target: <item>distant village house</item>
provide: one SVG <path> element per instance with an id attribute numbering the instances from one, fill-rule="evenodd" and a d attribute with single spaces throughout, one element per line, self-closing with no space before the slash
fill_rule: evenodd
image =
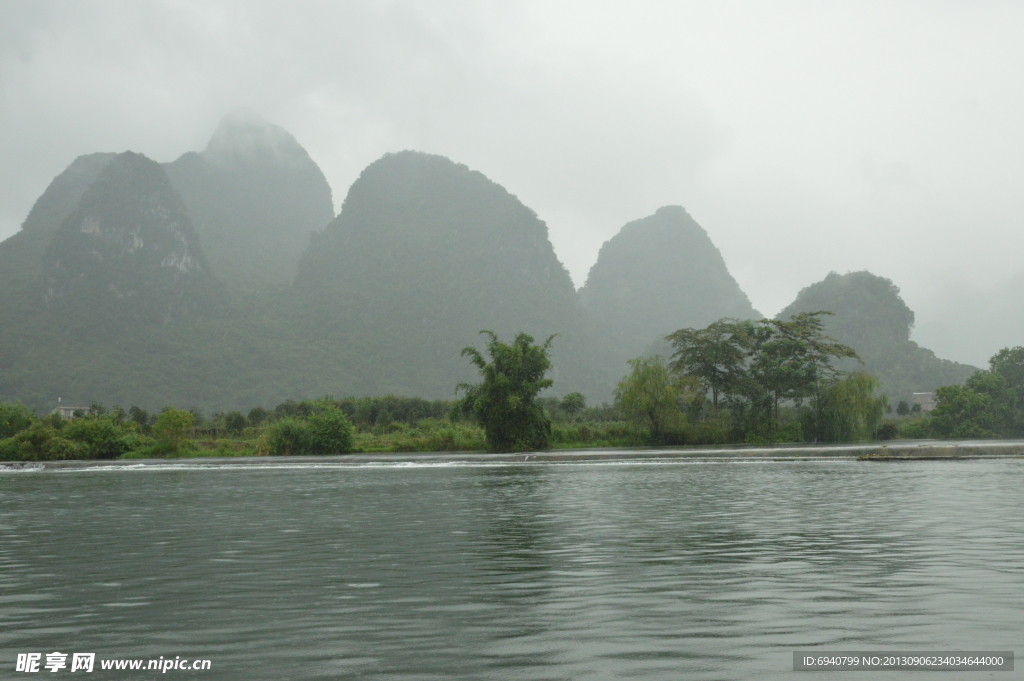
<path id="1" fill-rule="evenodd" d="M 922 392 L 920 393 L 914 393 L 912 398 L 913 404 L 919 404 L 922 412 L 930 412 L 935 408 L 936 404 L 933 392 Z"/>
<path id="2" fill-rule="evenodd" d="M 53 410 L 52 413 L 58 413 L 65 419 L 71 419 L 78 415 L 83 415 L 88 414 L 92 411 L 89 407 L 75 406 L 59 406 Z"/>

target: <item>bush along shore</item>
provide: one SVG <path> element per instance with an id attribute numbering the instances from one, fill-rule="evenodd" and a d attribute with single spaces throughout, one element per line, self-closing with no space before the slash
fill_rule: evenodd
<path id="1" fill-rule="evenodd" d="M 824 335 L 819 312 L 795 315 L 790 322 L 721 320 L 702 330 L 682 329 L 669 336 L 675 351 L 670 362 L 657 355 L 630 360 L 630 372 L 617 384 L 615 404 L 587 408 L 585 396 L 574 392 L 557 399 L 538 395 L 551 386 L 549 351 L 553 337 L 538 345 L 528 334 L 518 334 L 509 345 L 488 331 L 484 352 L 467 346 L 462 353 L 480 370 L 481 383 L 457 386 L 464 396 L 456 401 L 434 401 L 396 396 L 286 401 L 269 410 L 257 406 L 245 414 L 235 411 L 210 415 L 169 406 L 154 414 L 138 407 L 106 409 L 101 403 L 68 414 L 66 408 L 41 417 L 19 403 L 0 403 L 0 461 L 28 461 L 219 456 L 301 456 L 358 453 L 491 451 L 505 452 L 604 447 L 856 442 L 910 438 L 1014 438 L 1024 436 L 1024 346 L 1002 350 L 992 358 L 990 370 L 977 372 L 962 386 L 946 386 L 936 390 L 937 404 L 929 416 L 900 404 L 891 418 L 892 409 L 873 375 L 835 370 L 833 359 L 857 360 L 856 352 Z"/>
<path id="2" fill-rule="evenodd" d="M 484 429 L 469 419 L 451 413 L 454 402 L 388 396 L 384 397 L 287 401 L 270 410 L 257 407 L 245 414 L 236 411 L 205 416 L 199 412 L 168 407 L 155 414 L 133 406 L 130 410 L 94 404 L 67 419 L 56 413 L 40 416 L 18 403 L 0 403 L 0 461 L 34 461 L 88 459 L 136 459 L 170 457 L 212 457 L 407 452 L 480 451 L 488 449 Z M 562 399 L 541 400 L 555 419 L 551 433 L 551 446 L 562 448 L 631 446 L 645 444 L 645 435 L 632 424 L 619 420 L 613 407 L 577 409 L 571 400 L 568 412 L 561 408 Z"/>

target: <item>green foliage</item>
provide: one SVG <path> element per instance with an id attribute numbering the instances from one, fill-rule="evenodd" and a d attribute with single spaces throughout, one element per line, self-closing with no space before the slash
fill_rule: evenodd
<path id="1" fill-rule="evenodd" d="M 674 347 L 673 360 L 670 365 L 675 374 L 697 377 L 706 391 L 711 392 L 713 408 L 717 412 L 721 394 L 737 386 L 742 380 L 750 326 L 732 319 L 720 319 L 703 329 L 683 328 L 665 337 Z"/>
<path id="2" fill-rule="evenodd" d="M 896 409 L 896 413 L 900 416 L 905 416 L 909 415 L 910 411 L 910 406 L 906 400 L 900 400 L 898 404 Z"/>
<path id="3" fill-rule="evenodd" d="M 186 433 L 195 424 L 195 415 L 189 411 L 179 410 L 170 405 L 161 412 L 152 428 L 153 437 L 159 442 L 174 451 L 178 450 Z"/>
<path id="4" fill-rule="evenodd" d="M 1015 437 L 1024 436 L 1024 347 L 1003 348 L 990 359 L 990 370 L 975 372 L 963 386 L 945 386 L 936 390 L 936 406 L 930 415 L 929 423 L 933 433 L 941 437 L 954 438 Z"/>
<path id="5" fill-rule="evenodd" d="M 277 456 L 295 456 L 310 455 L 315 453 L 315 435 L 309 422 L 304 419 L 293 417 L 286 417 L 271 424 L 264 433 L 265 446 L 261 446 L 261 453 Z"/>
<path id="6" fill-rule="evenodd" d="M 559 406 L 572 420 L 576 417 L 586 408 L 586 400 L 584 394 L 577 392 L 573 392 L 564 396 Z"/>
<path id="7" fill-rule="evenodd" d="M 878 379 L 868 373 L 857 372 L 840 379 L 835 379 L 822 386 L 805 413 L 803 432 L 805 438 L 823 442 L 836 442 L 871 439 L 875 438 L 881 426 L 887 400 L 886 396 L 876 394 L 879 386 Z"/>
<path id="8" fill-rule="evenodd" d="M 0 403 L 0 440 L 11 437 L 17 433 L 28 428 L 36 420 L 35 413 L 25 406 L 19 403 Z"/>
<path id="9" fill-rule="evenodd" d="M 223 416 L 225 429 L 228 433 L 237 434 L 241 433 L 247 424 L 246 418 L 239 411 L 231 411 Z"/>
<path id="10" fill-rule="evenodd" d="M 765 407 L 769 418 L 778 422 L 780 403 L 784 400 L 802 400 L 814 395 L 820 384 L 833 379 L 840 373 L 833 364 L 834 359 L 848 358 L 859 359 L 853 349 L 825 335 L 821 315 L 832 315 L 829 311 L 794 314 L 789 321 L 773 320 L 761 320 L 752 325 L 747 339 L 747 380 L 741 382 L 740 392 L 745 394 L 750 400 Z"/>
<path id="11" fill-rule="evenodd" d="M 116 416 L 111 414 L 89 414 L 71 420 L 62 430 L 62 437 L 80 445 L 83 458 L 98 459 L 108 459 L 117 458 L 148 443 L 149 439 L 141 436 L 137 424 L 131 421 L 120 423 Z"/>
<path id="12" fill-rule="evenodd" d="M 512 344 L 504 344 L 492 331 L 481 331 L 489 337 L 487 348 L 490 362 L 474 347 L 466 347 L 462 351 L 477 367 L 483 379 L 478 385 L 460 384 L 458 388 L 466 392 L 457 409 L 473 417 L 484 429 L 489 449 L 498 452 L 545 449 L 549 446 L 551 423 L 536 400 L 539 392 L 553 384 L 545 376 L 551 366 L 549 352 L 554 336 L 550 337 L 541 345 L 535 345 L 533 337 L 524 333 L 517 334 Z"/>
<path id="13" fill-rule="evenodd" d="M 724 394 L 737 418 L 733 424 L 746 432 L 756 432 L 761 439 L 780 427 L 780 408 L 784 401 L 799 403 L 819 395 L 823 386 L 835 380 L 841 373 L 835 366 L 836 359 L 859 359 L 853 349 L 825 335 L 823 317 L 832 313 L 819 311 L 795 314 L 789 321 L 764 319 L 757 321 L 718 320 L 704 329 L 680 329 L 666 337 L 676 349 L 671 367 L 676 374 L 697 380 L 704 390 L 711 392 L 713 411 L 718 412 L 719 397 Z"/>
<path id="14" fill-rule="evenodd" d="M 79 444 L 61 437 L 57 430 L 48 425 L 37 422 L 8 439 L 0 440 L 0 460 L 15 461 L 37 461 L 88 458 L 86 448 Z"/>
<path id="15" fill-rule="evenodd" d="M 982 438 L 995 436 L 993 419 L 991 413 L 993 404 L 990 396 L 978 393 L 966 386 L 953 385 L 939 388 L 936 392 L 936 406 L 930 414 L 931 427 L 938 436 L 949 438 Z"/>
<path id="16" fill-rule="evenodd" d="M 333 406 L 327 406 L 307 418 L 311 433 L 311 445 L 314 452 L 318 454 L 340 454 L 352 451 L 353 431 L 352 425 L 341 410 Z"/>
<path id="17" fill-rule="evenodd" d="M 679 406 L 679 391 L 661 355 L 650 357 L 641 357 L 628 361 L 632 371 L 618 383 L 615 392 L 615 404 L 622 415 L 627 419 L 648 430 L 650 439 L 654 444 L 661 444 L 668 431 L 678 426 L 683 418 Z"/>
<path id="18" fill-rule="evenodd" d="M 269 418 L 270 414 L 266 410 L 258 406 L 250 410 L 248 414 L 248 422 L 254 427 L 259 427 Z"/>
<path id="19" fill-rule="evenodd" d="M 260 447 L 262 453 L 279 456 L 315 455 L 348 453 L 353 450 L 354 429 L 347 416 L 328 398 L 312 403 L 312 411 L 305 417 L 287 416 L 274 422 L 265 430 L 262 443 Z"/>

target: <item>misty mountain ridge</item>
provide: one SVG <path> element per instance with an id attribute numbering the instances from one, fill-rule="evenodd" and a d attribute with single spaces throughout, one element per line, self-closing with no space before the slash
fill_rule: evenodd
<path id="1" fill-rule="evenodd" d="M 610 400 L 615 384 L 627 371 L 626 361 L 653 349 L 666 352 L 665 335 L 681 327 L 702 327 L 722 317 L 760 318 L 704 229 L 681 206 L 666 206 L 626 225 L 605 244 L 578 293 L 550 243 L 547 225 L 507 190 L 480 173 L 441 156 L 412 151 L 388 154 L 369 165 L 349 189 L 338 217 L 333 216 L 331 191 L 318 167 L 290 134 L 253 116 L 231 116 L 219 126 L 206 148 L 162 165 L 135 153 L 83 155 L 57 176 L 36 203 L 19 233 L 0 244 L 0 399 L 22 399 L 43 409 L 59 394 L 70 400 L 232 409 L 318 395 L 402 395 L 451 399 L 456 383 L 474 379 L 475 369 L 458 353 L 466 345 L 480 345 L 479 330 L 488 328 L 507 340 L 523 330 L 541 341 L 554 333 L 554 394 L 583 391 L 592 404 Z M 961 381 L 965 366 L 940 360 L 908 340 L 913 318 L 892 283 L 864 272 L 808 286 L 784 314 L 811 307 L 836 311 L 829 330 L 859 350 L 889 392 L 932 387 L 935 380 Z"/>
<path id="2" fill-rule="evenodd" d="M 854 348 L 865 363 L 861 368 L 853 362 L 843 364 L 847 370 L 862 369 L 879 376 L 882 390 L 893 400 L 909 400 L 914 392 L 931 392 L 943 385 L 963 383 L 978 367 L 937 358 L 933 352 L 909 340 L 915 317 L 899 295 L 899 289 L 891 280 L 863 271 L 840 275 L 832 271 L 824 280 L 802 289 L 794 301 L 777 315 L 777 319 L 786 319 L 800 312 L 829 311 L 835 315 L 823 317 L 827 334 Z"/>
<path id="3" fill-rule="evenodd" d="M 524 331 L 540 339 L 556 333 L 566 340 L 577 337 L 576 293 L 568 272 L 555 255 L 545 224 L 518 199 L 480 173 L 438 155 L 405 151 L 389 154 L 369 165 L 352 185 L 337 218 L 321 233 L 316 235 L 301 262 L 295 286 L 296 304 L 311 311 L 310 323 L 320 337 L 339 340 L 373 358 L 373 375 L 365 376 L 365 391 L 377 392 L 398 391 L 432 397 L 451 397 L 456 381 L 472 379 L 471 365 L 457 354 L 463 346 L 477 342 L 480 329 L 489 329 L 505 337 Z M 555 347 L 556 364 L 561 370 L 567 360 L 564 342 Z"/>
<path id="4" fill-rule="evenodd" d="M 322 230 L 334 217 L 332 193 L 323 173 L 306 151 L 290 133 L 251 114 L 234 114 L 222 120 L 203 152 L 189 152 L 165 166 L 169 177 L 185 201 L 210 263 L 224 282 L 233 288 L 249 291 L 268 286 L 284 287 L 292 283 L 302 254 L 308 246 L 311 232 Z"/>
<path id="5" fill-rule="evenodd" d="M 161 166 L 139 154 L 127 152 L 111 158 L 80 198 L 76 209 L 66 218 L 45 252 L 39 278 L 46 306 L 70 305 L 95 315 L 101 306 L 116 314 L 129 307 L 135 316 L 146 315 L 166 321 L 195 309 L 217 289 L 184 203 L 172 186 Z"/>

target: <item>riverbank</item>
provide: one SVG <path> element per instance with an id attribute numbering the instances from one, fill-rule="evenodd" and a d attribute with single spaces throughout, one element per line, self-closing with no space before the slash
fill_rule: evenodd
<path id="1" fill-rule="evenodd" d="M 125 468 L 171 467 L 178 468 L 201 468 L 234 466 L 253 467 L 271 467 L 304 465 L 328 466 L 469 465 L 606 463 L 708 461 L 722 460 L 743 461 L 839 459 L 879 462 L 925 460 L 946 460 L 992 458 L 1024 458 L 1024 440 L 979 441 L 912 441 L 882 444 L 742 446 L 715 446 L 668 448 L 618 448 L 558 450 L 514 453 L 460 452 L 387 453 L 292 457 L 248 456 L 185 458 L 86 460 L 0 463 L 0 470 L 78 470 L 110 467 Z"/>

